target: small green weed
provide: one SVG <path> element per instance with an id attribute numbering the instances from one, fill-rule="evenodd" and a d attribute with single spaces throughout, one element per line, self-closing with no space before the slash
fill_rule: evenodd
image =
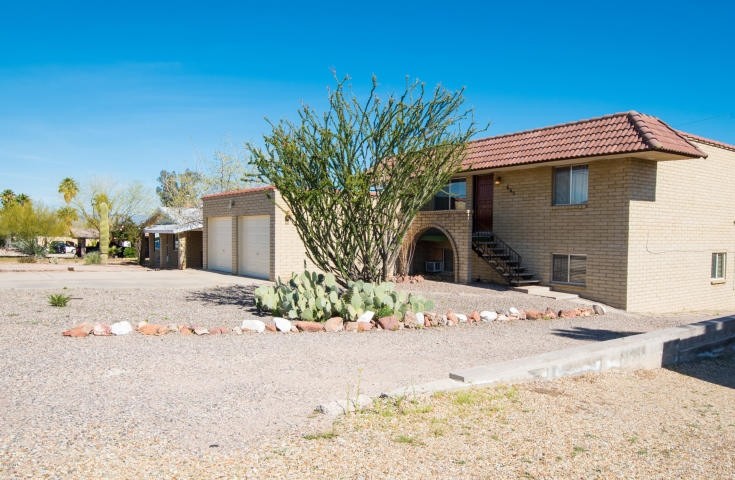
<path id="1" fill-rule="evenodd" d="M 48 301 L 51 306 L 58 307 L 63 307 L 67 306 L 72 297 L 62 294 L 52 294 L 48 296 Z"/>
<path id="2" fill-rule="evenodd" d="M 331 431 L 324 432 L 313 434 L 309 434 L 303 435 L 303 438 L 307 440 L 330 440 L 335 438 L 339 435 L 333 430 Z"/>
<path id="3" fill-rule="evenodd" d="M 397 443 L 405 444 L 410 445 L 423 445 L 423 442 L 422 442 L 414 437 L 406 435 L 400 435 L 393 439 Z"/>
<path id="4" fill-rule="evenodd" d="M 587 449 L 583 448 L 585 447 L 578 446 L 574 446 L 573 448 L 572 455 L 570 456 L 575 457 L 582 453 L 587 452 Z"/>

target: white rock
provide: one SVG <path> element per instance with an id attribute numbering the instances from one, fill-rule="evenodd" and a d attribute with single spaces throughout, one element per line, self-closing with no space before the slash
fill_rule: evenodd
<path id="1" fill-rule="evenodd" d="M 265 331 L 266 327 L 264 322 L 260 320 L 243 320 L 240 328 L 244 331 L 262 333 Z"/>
<path id="2" fill-rule="evenodd" d="M 373 402 L 369 396 L 360 393 L 357 398 L 346 400 L 338 400 L 318 405 L 315 409 L 316 412 L 330 416 L 337 416 L 352 412 L 370 408 Z"/>
<path id="3" fill-rule="evenodd" d="M 370 323 L 374 316 L 374 312 L 370 311 L 366 311 L 360 315 L 357 320 L 358 323 Z"/>
<path id="4" fill-rule="evenodd" d="M 601 305 L 597 304 L 594 304 L 593 307 L 595 314 L 600 315 L 604 315 L 606 312 L 605 308 Z"/>
<path id="5" fill-rule="evenodd" d="M 503 314 L 502 314 L 497 317 L 497 321 L 508 321 L 509 319 L 509 317 Z"/>
<path id="6" fill-rule="evenodd" d="M 290 332 L 292 327 L 292 323 L 288 320 L 284 318 L 280 317 L 274 317 L 273 320 L 276 327 L 279 331 L 286 333 Z"/>
<path id="7" fill-rule="evenodd" d="M 466 323 L 467 321 L 468 320 L 466 315 L 464 314 L 458 313 L 460 314 L 456 314 L 456 316 L 459 322 L 462 323 Z"/>
<path id="8" fill-rule="evenodd" d="M 243 333 L 243 331 L 241 327 L 240 327 L 237 326 L 233 328 L 233 333 L 237 334 L 238 335 L 242 335 Z"/>
<path id="9" fill-rule="evenodd" d="M 123 321 L 114 323 L 110 326 L 112 335 L 123 335 L 130 334 L 133 330 L 132 325 L 127 321 Z"/>
<path id="10" fill-rule="evenodd" d="M 421 312 L 419 312 L 415 314 L 417 326 L 425 326 L 425 318 L 423 313 Z"/>
<path id="11" fill-rule="evenodd" d="M 510 315 L 515 316 L 519 316 L 520 313 L 518 309 L 514 307 L 510 307 L 509 312 Z"/>
<path id="12" fill-rule="evenodd" d="M 481 311 L 480 314 L 481 320 L 485 322 L 490 322 L 494 321 L 498 318 L 498 314 L 494 311 L 489 311 L 485 310 L 487 311 Z"/>

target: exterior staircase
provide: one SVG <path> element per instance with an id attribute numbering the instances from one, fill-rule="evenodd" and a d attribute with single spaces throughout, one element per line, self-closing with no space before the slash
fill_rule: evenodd
<path id="1" fill-rule="evenodd" d="M 508 285 L 515 286 L 537 285 L 541 282 L 522 265 L 522 257 L 505 242 L 492 232 L 474 232 L 472 238 L 472 249 L 500 275 L 505 279 Z"/>

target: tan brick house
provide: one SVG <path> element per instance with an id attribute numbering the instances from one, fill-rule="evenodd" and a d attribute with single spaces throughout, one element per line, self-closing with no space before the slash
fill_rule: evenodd
<path id="1" fill-rule="evenodd" d="M 633 111 L 470 142 L 460 174 L 416 217 L 406 237 L 404 262 L 399 261 L 398 270 L 435 275 L 450 281 L 465 283 L 480 280 L 515 284 L 539 283 L 632 311 L 675 311 L 685 309 L 735 309 L 735 260 L 735 147 L 675 130 L 657 118 Z M 304 248 L 282 208 L 278 193 L 270 187 L 204 197 L 205 268 L 246 274 L 247 220 L 237 220 L 242 216 L 263 215 L 261 230 L 270 234 L 267 271 L 262 266 L 259 277 L 270 278 L 303 268 Z M 228 236 L 221 254 L 211 257 L 217 265 L 206 265 L 208 236 Z M 209 228 L 207 218 L 214 218 Z"/>
<path id="2" fill-rule="evenodd" d="M 198 208 L 182 208 L 160 207 L 145 223 L 141 237 L 140 261 L 153 268 L 170 269 L 203 268 L 203 258 L 202 239 L 203 235 L 202 210 Z"/>

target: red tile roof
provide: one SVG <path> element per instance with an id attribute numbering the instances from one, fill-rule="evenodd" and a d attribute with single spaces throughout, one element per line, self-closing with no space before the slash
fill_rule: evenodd
<path id="1" fill-rule="evenodd" d="M 597 156 L 655 151 L 669 153 L 693 158 L 706 157 L 705 153 L 689 142 L 682 134 L 655 117 L 631 111 L 576 122 L 473 141 L 469 143 L 463 163 L 463 170 L 475 170 Z"/>
<path id="2" fill-rule="evenodd" d="M 202 199 L 207 199 L 223 197 L 235 196 L 262 191 L 275 190 L 275 187 L 271 185 L 268 186 L 254 187 L 244 189 L 227 191 L 215 193 L 203 196 Z"/>
<path id="3" fill-rule="evenodd" d="M 729 150 L 735 151 L 735 145 L 733 145 L 714 140 L 678 130 L 680 131 L 676 132 L 683 136 L 689 140 L 695 141 L 701 143 L 710 145 Z"/>

